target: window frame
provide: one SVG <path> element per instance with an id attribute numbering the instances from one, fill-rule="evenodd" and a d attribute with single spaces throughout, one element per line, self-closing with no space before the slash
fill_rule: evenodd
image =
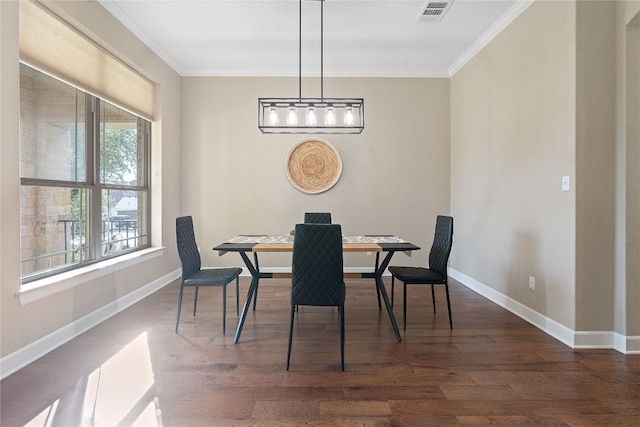
<path id="1" fill-rule="evenodd" d="M 57 266 L 27 274 L 21 273 L 21 283 L 23 288 L 30 283 L 50 278 L 84 268 L 93 264 L 115 259 L 151 248 L 152 235 L 151 212 L 152 195 L 151 186 L 151 131 L 154 124 L 149 119 L 134 113 L 106 99 L 96 96 L 57 77 L 42 71 L 21 60 L 22 65 L 52 78 L 79 91 L 79 96 L 84 95 L 85 104 L 83 122 L 85 130 L 85 157 L 86 170 L 84 180 L 78 180 L 77 174 L 74 180 L 65 180 L 23 177 L 21 172 L 20 187 L 44 187 L 68 189 L 77 189 L 86 191 L 87 226 L 86 230 L 89 247 L 83 250 L 87 252 L 85 259 L 75 263 Z M 103 183 L 100 176 L 101 172 L 101 120 L 100 107 L 103 102 L 108 103 L 132 115 L 142 124 L 137 131 L 142 133 L 138 148 L 143 157 L 138 164 L 142 169 L 140 175 L 136 175 L 136 185 L 120 185 Z M 142 221 L 146 224 L 144 237 L 145 243 L 112 253 L 103 253 L 102 229 L 105 221 L 102 216 L 102 195 L 104 190 L 118 190 L 133 191 L 140 195 L 144 194 L 144 200 L 138 202 L 138 215 L 143 214 L 143 218 L 138 217 L 138 224 Z M 21 266 L 25 262 L 20 250 Z M 75 123 L 80 124 L 78 116 Z M 23 214 L 21 207 L 21 222 Z"/>

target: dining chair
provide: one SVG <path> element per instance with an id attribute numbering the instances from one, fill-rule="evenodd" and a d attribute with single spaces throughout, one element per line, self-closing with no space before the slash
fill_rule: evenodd
<path id="1" fill-rule="evenodd" d="M 435 232 L 433 241 L 429 256 L 429 267 L 390 266 L 388 269 L 392 276 L 391 300 L 393 305 L 396 278 L 403 283 L 403 326 L 406 331 L 407 295 L 407 285 L 431 285 L 432 300 L 434 315 L 436 311 L 435 292 L 434 285 L 444 285 L 446 293 L 450 327 L 452 330 L 452 319 L 447 270 L 448 261 L 452 246 L 453 232 L 453 217 L 438 215 L 436 221 Z"/>
<path id="2" fill-rule="evenodd" d="M 331 213 L 329 212 L 305 212 L 304 219 L 304 223 L 309 224 L 309 223 L 314 224 L 332 224 Z M 255 308 L 255 299 L 254 301 L 254 310 Z M 297 306 L 296 309 L 297 311 Z"/>
<path id="3" fill-rule="evenodd" d="M 301 306 L 337 306 L 340 317 L 340 338 L 341 370 L 344 371 L 344 307 L 346 291 L 343 275 L 342 231 L 340 224 L 296 224 L 295 229 L 295 236 L 292 255 L 291 313 L 287 360 L 287 371 L 289 370 L 291 354 L 293 331 L 296 307 Z"/>
<path id="4" fill-rule="evenodd" d="M 305 212 L 304 219 L 304 223 L 330 224 L 332 223 L 331 212 Z"/>
<path id="5" fill-rule="evenodd" d="M 239 315 L 239 276 L 242 271 L 242 268 L 202 268 L 200 254 L 196 242 L 192 217 L 190 216 L 176 217 L 176 237 L 177 247 L 182 267 L 177 314 L 176 327 L 175 331 L 178 332 L 183 294 L 184 287 L 195 287 L 193 315 L 196 315 L 199 286 L 207 286 L 222 287 L 223 291 L 222 299 L 223 321 L 223 336 L 226 331 L 226 288 L 229 283 L 235 279 L 236 283 L 236 310 Z"/>

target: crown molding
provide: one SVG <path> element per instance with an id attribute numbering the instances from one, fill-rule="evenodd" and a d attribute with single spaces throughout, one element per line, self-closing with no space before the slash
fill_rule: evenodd
<path id="1" fill-rule="evenodd" d="M 522 13 L 532 4 L 533 4 L 535 0 L 519 0 L 491 27 L 464 53 L 458 59 L 449 69 L 449 77 L 453 77 L 460 69 L 474 57 L 498 35 L 507 27 Z"/>

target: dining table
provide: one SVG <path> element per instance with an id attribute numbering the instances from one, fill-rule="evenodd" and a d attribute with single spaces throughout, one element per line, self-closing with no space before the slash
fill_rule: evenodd
<path id="1" fill-rule="evenodd" d="M 255 310 L 257 295 L 260 279 L 266 279 L 290 277 L 290 273 L 278 273 L 261 271 L 258 254 L 272 252 L 293 252 L 294 235 L 254 235 L 238 235 L 212 248 L 221 256 L 230 252 L 238 253 L 246 266 L 252 278 L 244 303 L 234 338 L 234 345 L 239 341 L 247 314 L 253 300 Z M 379 309 L 381 310 L 381 297 L 384 304 L 398 343 L 402 340 L 389 298 L 382 278 L 395 252 L 403 252 L 408 254 L 421 248 L 394 235 L 370 235 L 343 236 L 343 252 L 363 252 L 375 254 L 375 264 L 372 271 L 365 271 L 354 273 L 344 273 L 348 277 L 353 277 L 354 274 L 362 278 L 370 278 L 374 280 L 377 291 Z M 384 254 L 384 258 L 380 262 L 380 254 Z"/>

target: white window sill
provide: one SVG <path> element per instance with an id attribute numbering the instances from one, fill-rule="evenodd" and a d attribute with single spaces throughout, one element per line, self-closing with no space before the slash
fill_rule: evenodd
<path id="1" fill-rule="evenodd" d="M 161 256 L 164 250 L 164 247 L 152 247 L 90 265 L 25 284 L 21 288 L 16 294 L 19 299 L 21 305 L 26 305 L 78 286 L 86 284 L 87 282 L 148 260 Z"/>

